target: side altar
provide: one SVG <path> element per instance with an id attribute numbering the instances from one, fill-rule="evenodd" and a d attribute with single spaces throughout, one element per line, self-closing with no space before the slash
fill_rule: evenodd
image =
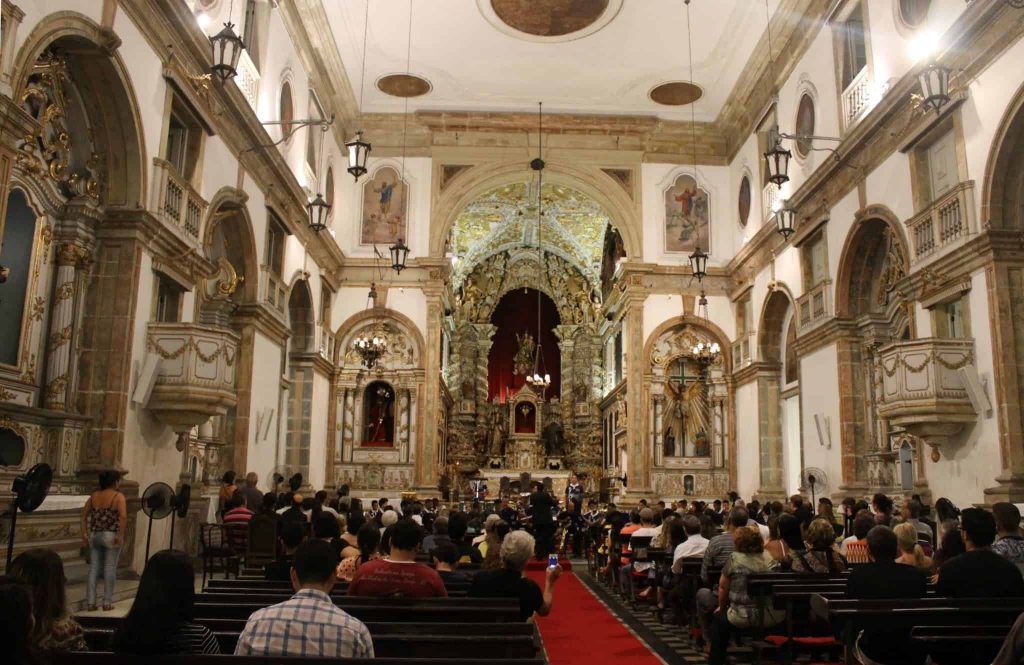
<path id="1" fill-rule="evenodd" d="M 564 469 L 563 457 L 565 450 L 564 429 L 559 419 L 550 416 L 558 409 L 559 403 L 557 398 L 545 403 L 540 394 L 528 385 L 524 385 L 505 402 L 494 401 L 489 404 L 486 456 L 486 468 L 522 471 L 540 470 L 549 472 Z"/>

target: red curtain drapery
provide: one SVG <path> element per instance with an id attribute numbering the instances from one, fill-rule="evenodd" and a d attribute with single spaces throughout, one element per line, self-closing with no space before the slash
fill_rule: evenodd
<path id="1" fill-rule="evenodd" d="M 491 316 L 491 322 L 497 329 L 492 339 L 493 343 L 488 358 L 488 370 L 489 400 L 506 402 L 510 396 L 520 389 L 525 382 L 525 376 L 514 375 L 514 358 L 518 349 L 517 334 L 529 333 L 536 338 L 538 327 L 537 290 L 528 288 L 510 291 L 502 297 Z M 560 351 L 554 327 L 561 323 L 556 306 L 550 297 L 540 292 L 541 343 L 543 360 L 541 373 L 547 372 L 551 376 L 552 382 L 546 393 L 546 397 L 560 396 Z"/>

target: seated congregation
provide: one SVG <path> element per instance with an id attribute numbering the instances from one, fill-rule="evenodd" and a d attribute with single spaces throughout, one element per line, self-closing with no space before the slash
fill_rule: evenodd
<path id="1" fill-rule="evenodd" d="M 877 493 L 871 502 L 844 499 L 839 516 L 829 498 L 819 499 L 815 513 L 805 498 L 797 494 L 787 502 L 745 503 L 733 492 L 727 501 L 682 501 L 623 512 L 610 505 L 602 520 L 587 532 L 589 569 L 629 616 L 670 626 L 691 654 L 703 652 L 711 665 L 733 662 L 840 662 L 867 665 L 1017 665 L 1024 660 L 1024 547 L 1018 507 L 1007 502 L 959 511 L 948 499 L 939 499 L 933 507 L 924 506 L 917 497 L 904 501 L 897 511 L 888 496 Z"/>

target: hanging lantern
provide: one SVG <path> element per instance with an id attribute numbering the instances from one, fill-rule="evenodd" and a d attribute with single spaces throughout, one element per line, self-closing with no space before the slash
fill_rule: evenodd
<path id="1" fill-rule="evenodd" d="M 689 257 L 691 267 L 692 275 L 697 278 L 699 282 L 702 282 L 704 277 L 707 275 L 707 266 L 708 254 L 701 251 L 699 245 Z"/>
<path id="2" fill-rule="evenodd" d="M 782 207 L 775 212 L 777 231 L 786 240 L 795 232 L 796 218 L 796 211 L 789 206 L 788 202 L 784 202 Z"/>
<path id="3" fill-rule="evenodd" d="M 789 162 L 792 156 L 791 152 L 782 147 L 780 139 L 776 138 L 772 147 L 764 155 L 767 178 L 770 182 L 780 187 L 789 180 L 788 173 L 788 168 Z"/>
<path id="4" fill-rule="evenodd" d="M 400 237 L 395 244 L 389 247 L 392 263 L 392 267 L 396 273 L 400 273 L 406 266 L 406 262 L 410 248 L 406 246 Z"/>
<path id="5" fill-rule="evenodd" d="M 327 227 L 327 220 L 331 207 L 319 193 L 316 197 L 307 204 L 308 218 L 309 227 L 314 231 L 318 233 Z"/>
<path id="6" fill-rule="evenodd" d="M 238 72 L 238 64 L 241 53 L 245 46 L 242 40 L 233 30 L 234 24 L 228 21 L 220 32 L 210 38 L 212 60 L 211 77 L 223 83 L 235 77 Z"/>
<path id="7" fill-rule="evenodd" d="M 945 105 L 950 101 L 949 90 L 949 79 L 950 73 L 948 69 L 936 63 L 932 62 L 921 70 L 918 77 L 921 88 L 922 97 L 920 105 L 925 111 L 933 110 L 938 114 Z"/>
<path id="8" fill-rule="evenodd" d="M 356 134 L 355 138 L 345 144 L 348 152 L 348 161 L 349 165 L 347 170 L 357 182 L 359 177 L 367 173 L 366 165 L 368 156 L 372 148 L 371 144 L 363 140 L 363 131 L 359 130 Z"/>

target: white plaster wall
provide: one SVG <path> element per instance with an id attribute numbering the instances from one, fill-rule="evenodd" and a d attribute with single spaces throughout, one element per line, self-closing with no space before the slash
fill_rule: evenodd
<path id="1" fill-rule="evenodd" d="M 783 448 L 784 482 L 785 491 L 789 495 L 796 493 L 800 486 L 801 464 L 801 448 L 800 395 L 794 395 L 782 401 L 783 419 Z"/>
<path id="2" fill-rule="evenodd" d="M 682 174 L 694 176 L 693 167 L 673 164 L 645 164 L 641 165 L 643 225 L 643 257 L 645 261 L 666 264 L 689 265 L 688 252 L 665 253 L 664 229 L 665 215 L 664 191 Z M 710 200 L 711 248 L 701 248 L 710 254 L 709 265 L 723 265 L 734 255 L 737 248 L 735 233 L 732 229 L 735 225 L 735 196 L 730 194 L 730 175 L 728 167 L 699 166 L 696 178 L 701 187 L 709 192 Z"/>
<path id="3" fill-rule="evenodd" d="M 336 331 L 340 337 L 346 334 L 347 330 L 341 329 L 342 324 L 352 316 L 367 308 L 367 300 L 368 287 L 342 287 L 337 291 L 332 309 L 332 329 Z"/>
<path id="4" fill-rule="evenodd" d="M 837 492 L 842 478 L 839 407 L 838 361 L 836 347 L 831 345 L 804 356 L 801 360 L 801 416 L 803 433 L 804 466 L 820 468 L 825 471 L 830 482 L 829 493 Z M 831 447 L 819 443 L 814 417 L 815 413 L 828 418 Z"/>
<path id="5" fill-rule="evenodd" d="M 426 297 L 421 289 L 415 288 L 402 288 L 390 288 L 387 297 L 387 307 L 403 314 L 412 320 L 425 340 L 427 336 L 427 304 Z"/>
<path id="6" fill-rule="evenodd" d="M 642 327 L 643 341 L 645 345 L 651 340 L 651 336 L 655 329 L 663 323 L 673 318 L 681 316 L 684 312 L 682 296 L 675 294 L 651 294 L 645 299 L 642 314 Z M 730 340 L 735 333 L 735 323 L 730 302 L 726 296 L 708 296 L 708 317 L 710 322 L 720 327 Z M 624 327 L 624 350 L 632 342 L 625 338 L 626 333 Z M 691 314 L 695 312 L 685 312 Z"/>
<path id="7" fill-rule="evenodd" d="M 930 448 L 924 451 L 924 462 L 928 481 L 934 497 L 948 497 L 960 506 L 984 501 L 983 489 L 996 486 L 995 479 L 1001 472 L 1001 455 L 999 450 L 997 421 L 994 415 L 979 415 L 977 423 L 963 432 L 951 446 L 942 449 L 939 463 L 933 463 L 930 459 Z M 981 381 L 987 383 L 987 391 L 990 402 L 994 403 L 994 391 L 992 341 L 985 272 L 979 271 L 971 275 L 972 286 L 969 296 L 969 312 L 971 331 L 975 341 L 976 363 Z"/>
<path id="8" fill-rule="evenodd" d="M 280 347 L 261 333 L 257 332 L 254 336 L 254 355 L 251 403 L 250 407 L 249 432 L 247 436 L 247 469 L 234 469 L 238 473 L 253 471 L 259 475 L 261 488 L 266 489 L 263 482 L 270 470 L 275 466 L 277 458 L 279 421 L 279 389 L 282 375 Z M 257 415 L 273 413 L 266 440 L 256 432 Z"/>
<path id="9" fill-rule="evenodd" d="M 757 381 L 751 381 L 737 388 L 735 392 L 736 408 L 736 458 L 737 482 L 736 491 L 743 497 L 750 498 L 760 487 L 759 421 Z"/>
<path id="10" fill-rule="evenodd" d="M 313 387 L 312 412 L 310 442 L 310 462 L 307 482 L 315 489 L 323 488 L 327 480 L 325 464 L 328 447 L 328 424 L 327 420 L 330 386 L 328 378 L 317 372 L 313 373 Z"/>

